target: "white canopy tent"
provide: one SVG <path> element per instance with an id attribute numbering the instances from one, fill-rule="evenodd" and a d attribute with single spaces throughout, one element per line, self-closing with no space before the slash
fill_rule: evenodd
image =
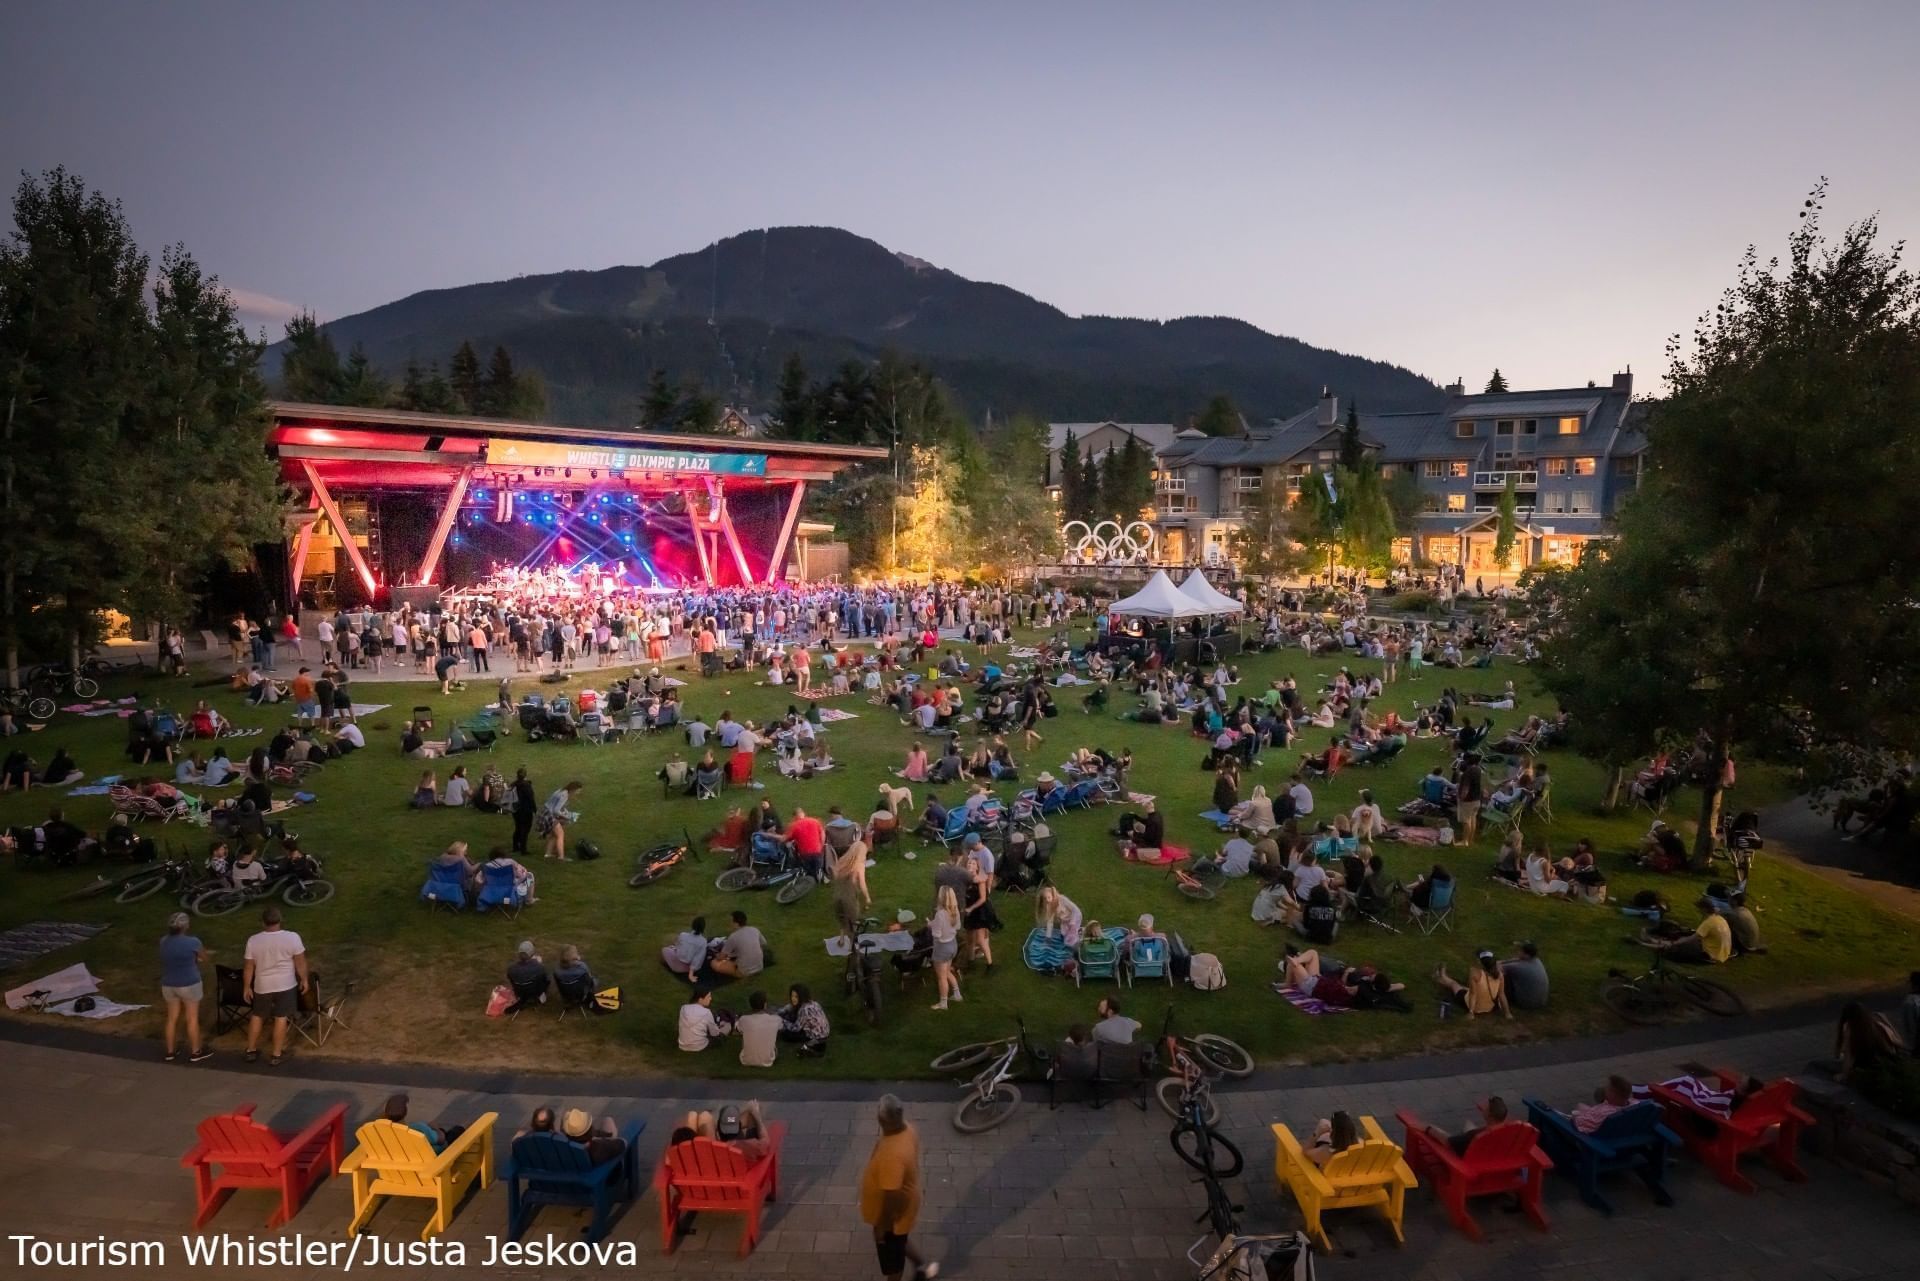
<path id="1" fill-rule="evenodd" d="M 1181 592 L 1206 608 L 1208 614 L 1243 613 L 1246 607 L 1240 602 L 1214 588 L 1199 568 L 1195 568 L 1180 588 Z"/>
<path id="2" fill-rule="evenodd" d="M 1194 617 L 1220 612 L 1215 608 L 1201 604 L 1181 591 L 1163 571 L 1157 571 L 1140 591 L 1113 604 L 1107 611 L 1111 614 L 1123 616 L 1171 619 Z"/>

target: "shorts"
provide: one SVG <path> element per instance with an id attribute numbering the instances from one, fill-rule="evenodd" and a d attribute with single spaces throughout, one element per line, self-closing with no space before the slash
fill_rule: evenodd
<path id="1" fill-rule="evenodd" d="M 163 1001 L 199 1002 L 204 996 L 204 982 L 196 982 L 189 985 L 161 985 Z"/>
<path id="2" fill-rule="evenodd" d="M 932 946 L 931 955 L 931 960 L 936 963 L 949 963 L 955 958 L 958 948 L 957 938 L 943 941 L 935 941 Z"/>
<path id="3" fill-rule="evenodd" d="M 254 1018 L 289 1019 L 296 1011 L 298 1003 L 298 988 L 292 988 L 277 992 L 255 992 L 250 1012 Z"/>
<path id="4" fill-rule="evenodd" d="M 876 1248 L 880 1269 L 883 1274 L 889 1276 L 904 1273 L 906 1266 L 906 1251 L 908 1239 L 906 1234 L 885 1233 L 876 1238 Z"/>
<path id="5" fill-rule="evenodd" d="M 1481 802 L 1458 801 L 1455 807 L 1457 820 L 1463 825 L 1476 821 L 1481 808 Z"/>

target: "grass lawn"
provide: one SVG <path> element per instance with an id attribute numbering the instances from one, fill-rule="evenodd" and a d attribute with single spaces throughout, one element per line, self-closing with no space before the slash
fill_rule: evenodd
<path id="1" fill-rule="evenodd" d="M 330 986 L 354 980 L 350 1028 L 317 1054 L 551 1071 L 743 1075 L 734 1051 L 720 1048 L 694 1060 L 674 1050 L 674 1013 L 686 989 L 660 968 L 657 951 L 695 913 L 717 925 L 743 907 L 774 943 L 779 962 L 755 983 L 779 1001 L 789 983 L 805 980 L 827 1005 L 836 1035 L 826 1060 L 781 1059 L 776 1075 L 887 1078 L 923 1075 L 932 1055 L 961 1041 L 1010 1033 L 1017 1011 L 1037 1035 L 1056 1036 L 1111 989 L 1027 972 L 1018 951 L 1031 920 L 1030 899 L 1002 895 L 994 972 L 966 975 L 964 1005 L 932 1013 L 931 979 L 901 994 L 889 981 L 883 1025 L 874 1030 L 841 991 L 841 965 L 821 948 L 832 928 L 828 893 L 782 908 L 767 893 L 729 894 L 713 889 L 717 859 L 683 867 L 647 890 L 626 887 L 637 850 L 716 823 L 728 801 L 663 800 L 654 772 L 681 740 L 663 737 L 601 748 L 506 740 L 493 755 L 505 775 L 528 765 L 541 797 L 571 777 L 586 782 L 571 839 L 596 841 L 606 858 L 560 865 L 531 857 L 541 901 L 518 919 L 431 912 L 417 900 L 426 860 L 457 838 L 480 854 L 509 838 L 510 820 L 467 811 L 410 811 L 406 802 L 422 765 L 397 754 L 398 727 L 413 704 L 433 703 L 443 725 L 491 698 L 490 681 L 446 698 L 428 685 L 355 683 L 358 701 L 393 705 L 363 722 L 370 750 L 332 764 L 309 785 L 321 798 L 292 821 L 340 891 L 329 904 L 286 912 Z M 1624 941 L 1635 925 L 1615 909 L 1536 899 L 1485 879 L 1496 842 L 1438 852 L 1459 879 L 1454 933 L 1428 938 L 1350 923 L 1333 953 L 1374 964 L 1407 982 L 1415 1011 L 1306 1018 L 1267 990 L 1285 937 L 1250 921 L 1251 881 L 1232 882 L 1212 903 L 1185 900 L 1159 870 L 1125 864 L 1107 834 L 1114 817 L 1097 809 L 1057 818 L 1056 880 L 1092 919 L 1127 924 L 1144 911 L 1224 962 L 1229 987 L 1213 994 L 1146 985 L 1127 995 L 1127 1010 L 1154 1030 L 1171 1001 L 1185 1030 L 1229 1034 L 1266 1060 L 1305 1061 L 1402 1054 L 1461 1045 L 1602 1031 L 1617 1025 L 1598 997 L 1608 967 L 1644 968 L 1648 953 Z M 1714 973 L 1760 1007 L 1839 989 L 1884 985 L 1920 964 L 1920 942 L 1905 923 L 1837 886 L 1763 853 L 1753 888 L 1770 954 L 1740 960 Z M 0 867 L 0 926 L 44 919 L 111 923 L 107 933 L 6 976 L 10 987 L 84 958 L 117 1000 L 157 1001 L 155 945 L 173 904 L 164 898 L 122 907 L 108 897 L 60 902 L 94 870 L 26 870 Z M 1205 748 L 1182 725 L 1153 728 L 1084 715 L 1072 690 L 1034 758 L 1017 752 L 1028 780 L 1083 743 L 1135 750 L 1134 788 L 1157 795 L 1173 842 L 1209 850 L 1219 838 L 1196 814 L 1209 807 L 1212 775 L 1197 768 Z M 563 943 L 579 944 L 600 979 L 623 986 L 627 1004 L 619 1014 L 585 1023 L 534 1013 L 506 1022 L 482 1014 L 520 938 L 531 937 L 551 964 Z M 860 718 L 828 727 L 839 769 L 804 783 L 760 771 L 777 806 L 867 814 L 876 785 L 914 736 L 889 713 L 856 696 L 840 703 Z M 1601 771 L 1568 751 L 1551 752 L 1557 820 L 1541 831 L 1558 849 L 1584 834 L 1598 843 L 1616 902 L 1654 884 L 1678 907 L 1708 878 L 1641 875 L 1623 862 L 1648 823 L 1644 812 L 1597 815 Z M 1538 940 L 1553 977 L 1552 1008 L 1512 1020 L 1439 1019 L 1427 973 L 1442 960 L 1458 975 L 1480 945 L 1507 952 L 1519 938 Z M 1390 814 L 1447 748 L 1417 739 L 1389 768 L 1349 770 L 1316 791 L 1315 815 L 1351 809 L 1364 785 Z M 64 743 L 90 776 L 127 771 L 120 720 L 62 715 L 28 742 L 43 764 Z M 892 846 L 869 873 L 877 915 L 929 911 L 935 846 L 910 863 Z M 709 683 L 687 673 L 691 708 L 764 721 L 788 705 L 788 694 L 733 675 Z M 1466 690 L 1529 682 L 1524 667 L 1435 673 L 1392 686 L 1378 711 L 1432 699 L 1447 682 Z M 58 801 L 75 821 L 96 830 L 110 814 L 105 797 L 70 799 L 38 791 L 0 796 L 0 824 L 29 823 Z M 1341 661 L 1290 650 L 1244 661 L 1249 692 L 1286 672 L 1313 688 Z M 235 964 L 257 916 L 246 911 L 195 925 L 217 960 Z M 1381 842 L 1391 873 L 1407 880 L 1433 862 L 1435 850 Z M 151 678 L 116 682 L 105 694 L 166 692 L 177 707 L 206 692 Z M 1751 806 L 1782 795 L 1780 778 L 1749 768 L 1734 798 Z M 284 710 L 253 710 L 222 689 L 214 700 L 239 725 L 270 726 Z M 157 1009 L 98 1024 L 104 1034 L 158 1037 Z M 1277 791 L 1295 761 L 1276 751 L 1242 781 Z M 151 834 L 202 858 L 205 831 L 173 825 Z M 1676 797 L 1671 818 L 1690 827 L 1698 795 Z M 744 1010 L 746 990 L 723 990 L 719 1003 Z M 1494 714 L 1496 733 L 1528 714 L 1520 710 Z M 227 744 L 237 759 L 259 739 Z"/>

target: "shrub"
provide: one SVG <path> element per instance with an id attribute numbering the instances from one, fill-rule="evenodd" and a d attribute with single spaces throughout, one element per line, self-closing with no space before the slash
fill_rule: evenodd
<path id="1" fill-rule="evenodd" d="M 1905 1121 L 1920 1122 L 1920 1061 L 1912 1058 L 1894 1058 L 1881 1060 L 1856 1071 L 1852 1082 L 1862 1095 L 1881 1108 Z"/>

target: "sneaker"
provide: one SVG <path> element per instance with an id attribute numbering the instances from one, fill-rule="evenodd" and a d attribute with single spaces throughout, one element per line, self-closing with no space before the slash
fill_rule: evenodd
<path id="1" fill-rule="evenodd" d="M 213 1057 L 213 1051 L 209 1048 L 204 1048 L 191 1054 L 187 1061 L 191 1063 L 197 1063 L 202 1062 Z"/>
<path id="2" fill-rule="evenodd" d="M 945 999 L 932 1005 L 930 1009 L 936 1011 L 944 1011 L 949 1008 L 948 1003 Z"/>
<path id="3" fill-rule="evenodd" d="M 168 1052 L 163 1055 L 163 1061 L 168 1063 L 175 1062 L 178 1057 L 177 1052 Z"/>
<path id="4" fill-rule="evenodd" d="M 930 1262 L 915 1272 L 915 1281 L 935 1281 L 940 1272 L 940 1266 L 938 1262 Z"/>

